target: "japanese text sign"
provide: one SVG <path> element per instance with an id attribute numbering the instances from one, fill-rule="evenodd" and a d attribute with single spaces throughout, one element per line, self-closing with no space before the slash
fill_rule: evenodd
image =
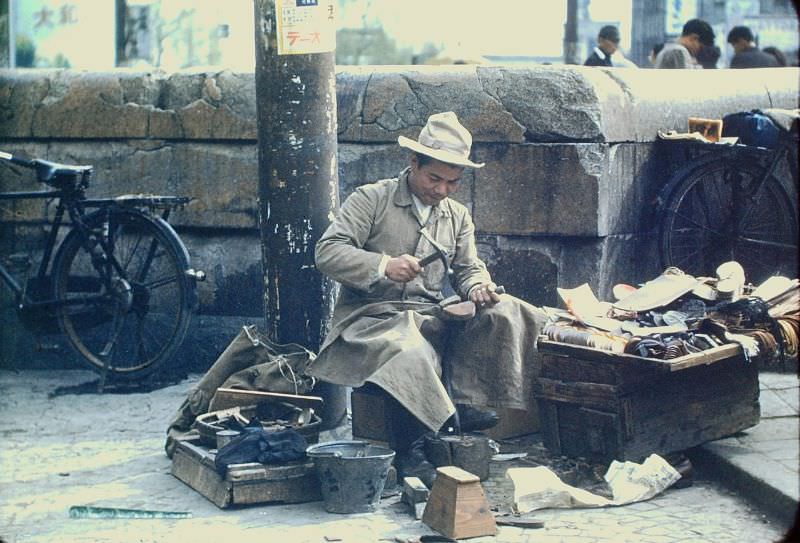
<path id="1" fill-rule="evenodd" d="M 301 54 L 330 52 L 335 50 L 336 36 L 335 11 L 335 0 L 276 0 L 275 4 L 278 36 L 278 55 Z"/>

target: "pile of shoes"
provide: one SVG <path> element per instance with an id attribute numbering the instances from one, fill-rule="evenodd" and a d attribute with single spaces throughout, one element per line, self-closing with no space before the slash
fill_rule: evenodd
<path id="1" fill-rule="evenodd" d="M 629 285 L 616 285 L 613 289 L 616 302 L 599 302 L 587 284 L 571 289 L 557 289 L 567 309 L 546 308 L 551 320 L 542 332 L 551 340 L 619 353 L 627 353 L 649 358 L 673 359 L 730 343 L 739 343 L 748 359 L 756 357 L 773 358 L 797 355 L 800 332 L 800 281 L 779 276 L 772 277 L 757 287 L 746 283 L 744 270 L 737 262 L 726 262 L 718 267 L 716 277 L 696 277 L 686 274 L 677 268 L 668 268 L 658 277 L 637 288 Z"/>

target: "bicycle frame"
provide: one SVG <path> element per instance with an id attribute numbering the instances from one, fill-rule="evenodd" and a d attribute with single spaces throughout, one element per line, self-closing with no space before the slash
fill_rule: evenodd
<path id="1" fill-rule="evenodd" d="M 47 236 L 41 261 L 35 276 L 39 281 L 44 281 L 53 256 L 59 230 L 64 224 L 64 213 L 67 212 L 71 220 L 71 227 L 81 231 L 84 244 L 88 251 L 92 238 L 90 229 L 83 220 L 84 215 L 83 208 L 92 208 L 109 210 L 114 206 L 121 205 L 117 199 L 77 199 L 74 194 L 64 190 L 50 190 L 46 191 L 14 192 L 0 193 L 0 201 L 46 199 L 59 199 L 54 219 L 50 223 L 50 230 Z M 0 275 L 5 285 L 17 296 L 17 309 L 55 307 L 65 305 L 86 303 L 90 298 L 75 299 L 67 302 L 53 299 L 45 300 L 32 300 L 23 287 L 0 261 Z M 171 197 L 139 197 L 125 200 L 133 205 L 137 203 L 152 207 L 163 207 L 162 219 L 167 221 L 173 206 L 185 204 L 189 198 Z M 102 253 L 109 263 L 118 273 L 122 273 L 122 268 L 107 245 L 107 241 L 101 236 L 95 240 L 103 248 Z M 153 257 L 154 246 L 151 246 L 147 264 L 144 269 L 145 274 Z M 95 262 L 100 272 L 101 262 Z M 108 272 L 103 274 L 108 282 Z"/>
<path id="2" fill-rule="evenodd" d="M 39 280 L 46 277 L 55 246 L 58 232 L 62 223 L 65 205 L 61 199 L 64 195 L 64 190 L 50 191 L 15 192 L 0 193 L 0 201 L 46 199 L 59 198 L 59 205 L 44 247 L 44 252 L 36 276 Z M 37 302 L 31 299 L 23 288 L 0 261 L 0 275 L 5 285 L 16 295 L 18 308 L 42 306 L 52 304 L 56 300 L 49 300 L 45 302 Z"/>

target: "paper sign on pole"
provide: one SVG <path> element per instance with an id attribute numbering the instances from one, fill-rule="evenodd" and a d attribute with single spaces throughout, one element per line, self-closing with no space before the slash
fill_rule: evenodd
<path id="1" fill-rule="evenodd" d="M 335 51 L 336 39 L 335 8 L 335 0 L 276 0 L 275 4 L 278 36 L 278 55 L 320 53 Z"/>

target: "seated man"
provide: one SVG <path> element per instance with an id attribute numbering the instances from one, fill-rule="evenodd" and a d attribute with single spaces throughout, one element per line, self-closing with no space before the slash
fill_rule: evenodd
<path id="1" fill-rule="evenodd" d="M 472 137 L 452 112 L 431 115 L 416 141 L 401 136 L 397 143 L 412 151 L 409 165 L 395 178 L 361 186 L 344 202 L 337 216 L 316 246 L 316 268 L 342 285 L 334 309 L 332 327 L 308 373 L 331 383 L 356 387 L 370 381 L 390 394 L 430 430 L 438 431 L 456 410 L 441 381 L 442 363 L 452 370 L 452 400 L 459 404 L 463 430 L 482 429 L 497 421 L 485 412 L 466 408 L 467 404 L 528 409 L 532 402 L 530 387 L 537 334 L 545 319 L 544 312 L 507 294 L 498 294 L 487 268 L 477 255 L 474 225 L 466 207 L 448 197 L 458 189 L 464 169 L 483 167 L 469 159 Z M 477 316 L 458 327 L 446 321 L 440 305 L 447 280 L 458 295 L 477 304 Z M 435 244 L 445 248 L 450 271 L 440 259 L 421 267 L 420 261 L 435 252 Z"/>

